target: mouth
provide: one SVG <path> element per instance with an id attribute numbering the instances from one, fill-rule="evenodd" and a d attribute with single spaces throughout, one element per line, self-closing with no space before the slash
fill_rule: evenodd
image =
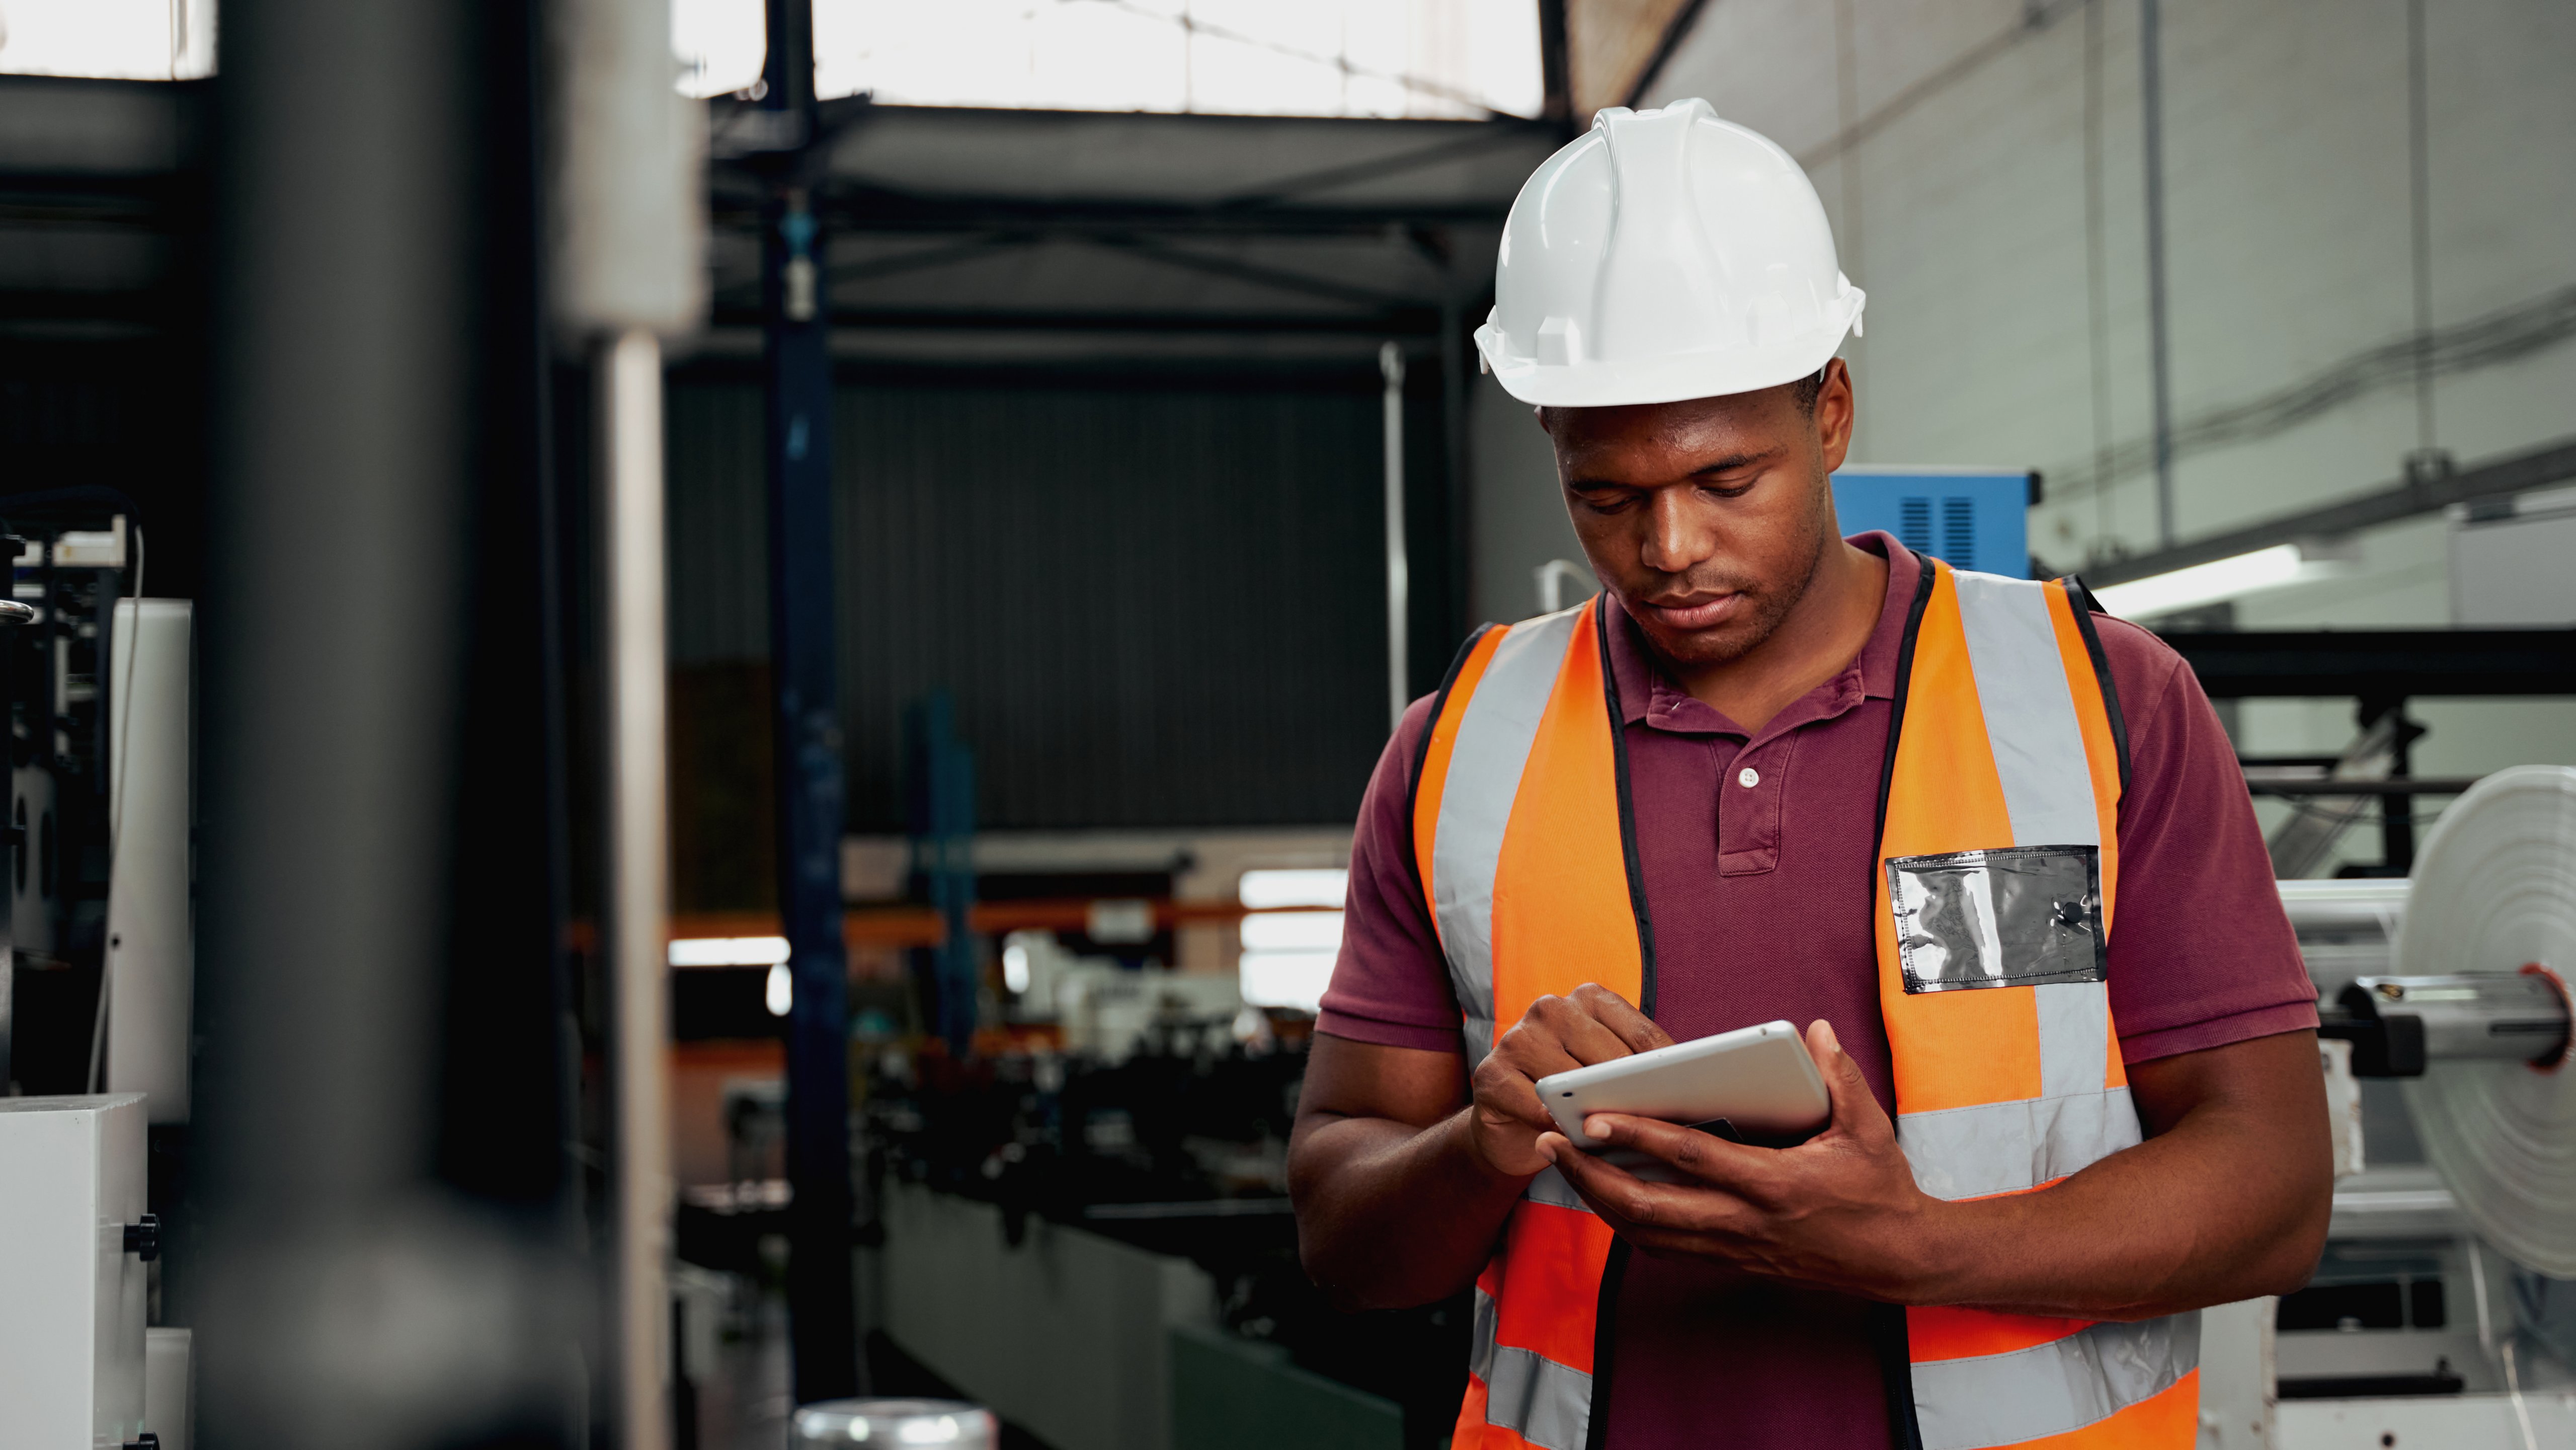
<path id="1" fill-rule="evenodd" d="M 1656 623 L 1673 630 L 1688 632 L 1712 628 L 1737 617 L 1747 608 L 1746 596 L 1738 592 L 1728 591 L 1711 594 L 1693 594 L 1660 601 L 1641 601 L 1638 608 Z"/>

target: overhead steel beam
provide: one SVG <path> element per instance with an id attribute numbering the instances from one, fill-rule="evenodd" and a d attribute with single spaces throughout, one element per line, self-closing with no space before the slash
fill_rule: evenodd
<path id="1" fill-rule="evenodd" d="M 831 267 L 828 274 L 834 283 L 860 282 L 987 258 L 1004 251 L 1022 249 L 1046 240 L 1037 233 L 1011 233 L 992 235 L 950 245 L 933 246 Z"/>
<path id="2" fill-rule="evenodd" d="M 1187 251 L 1137 237 L 1096 236 L 1085 239 L 1095 244 L 1175 268 L 1254 285 L 1358 305 L 1388 308 L 1405 306 L 1410 299 L 1400 295 L 1346 284 L 1289 269 L 1204 253 Z"/>
<path id="3" fill-rule="evenodd" d="M 91 290 L 0 289 L 0 326 L 29 322 L 114 322 L 156 327 L 172 324 L 180 299 L 164 286 L 135 289 Z"/>
<path id="4" fill-rule="evenodd" d="M 2102 588 L 2305 539 L 2331 537 L 2396 522 L 2478 499 L 2504 496 L 2576 478 L 2576 439 L 2569 439 L 2439 477 L 2397 482 L 2340 502 L 2270 519 L 2180 546 L 2086 568 L 2080 572 L 2089 586 Z"/>
<path id="5" fill-rule="evenodd" d="M 1215 209 L 1237 211 L 1278 208 L 1299 196 L 1386 178 L 1489 149 L 1527 135 L 1526 129 L 1505 122 L 1427 147 L 1311 171 L 1230 196 L 1214 204 Z"/>
<path id="6" fill-rule="evenodd" d="M 1111 199 L 1037 199 L 996 196 L 922 196 L 875 186 L 838 181 L 816 189 L 813 206 L 840 234 L 943 232 L 1150 232 L 1296 236 L 1382 233 L 1388 225 L 1500 225 L 1509 213 L 1509 200 L 1231 208 L 1217 204 L 1173 204 Z M 747 230 L 756 225 L 757 200 L 736 187 L 720 187 L 713 200 L 712 222 L 721 229 Z"/>
<path id="7" fill-rule="evenodd" d="M 1216 313 L 947 308 L 834 307 L 830 314 L 833 328 L 1108 333 L 1304 334 L 1431 335 L 1439 328 L 1439 309 L 1427 305 L 1366 312 L 1264 313 Z M 719 304 L 714 317 L 716 326 L 758 326 L 761 320 L 758 310 Z"/>
<path id="8" fill-rule="evenodd" d="M 2174 632 L 2162 637 L 2191 665 L 2205 692 L 2213 698 L 2294 697 L 2349 697 L 2373 702 L 2424 696 L 2576 696 L 2576 630 L 2516 629 L 2482 630 L 2413 629 L 2356 631 Z"/>
<path id="9" fill-rule="evenodd" d="M 111 220 L 139 219 L 167 224 L 190 188 L 189 179 L 180 171 L 127 175 L 50 171 L 0 171 L 0 217 L 16 218 L 23 215 L 48 220 L 69 217 Z"/>

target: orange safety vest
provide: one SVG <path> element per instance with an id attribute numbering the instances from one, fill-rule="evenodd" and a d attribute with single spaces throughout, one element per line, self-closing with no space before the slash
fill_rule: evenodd
<path id="1" fill-rule="evenodd" d="M 2117 879 L 2117 810 L 2127 768 L 2123 719 L 2080 586 L 1964 572 L 1926 558 L 1904 632 L 1881 793 L 1875 915 L 1881 1008 L 1892 1056 L 1898 1139 L 1923 1190 L 1950 1201 L 2040 1189 L 2142 1140 L 2108 1003 L 2103 967 Z M 1471 1067 L 1538 997 L 1597 981 L 1653 1013 L 1653 931 L 1636 854 L 1621 715 L 1598 600 L 1475 637 L 1445 683 L 1417 765 L 1412 819 L 1416 862 L 1461 1007 Z M 2116 1324 L 1941 1307 L 1887 1313 L 1883 1349 L 1898 1444 L 1936 1450 L 2042 1445 L 2062 1450 L 2188 1450 L 2196 1435 L 2198 1315 Z M 1461 1450 L 1586 1450 L 1609 1369 L 1606 1333 L 1626 1251 L 1551 1168 L 1530 1182 L 1476 1288 L 1470 1376 L 1453 1443 Z"/>

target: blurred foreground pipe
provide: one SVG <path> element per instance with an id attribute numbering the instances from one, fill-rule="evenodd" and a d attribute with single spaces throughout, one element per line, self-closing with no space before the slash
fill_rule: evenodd
<path id="1" fill-rule="evenodd" d="M 620 1441 L 625 1450 L 661 1450 L 672 1442 L 667 1266 L 672 1215 L 668 1144 L 666 940 L 668 919 L 665 701 L 667 659 L 664 587 L 664 503 L 660 348 L 651 332 L 630 328 L 605 346 L 598 361 L 603 620 L 607 651 L 608 932 L 615 1030 L 610 1053 L 614 1127 L 614 1242 L 613 1339 Z"/>
<path id="2" fill-rule="evenodd" d="M 583 1292 L 556 1247 L 561 1127 L 552 1082 L 545 791 L 521 786 L 543 763 L 540 572 L 526 559 L 541 455 L 533 5 L 442 0 L 238 0 L 223 16 L 214 319 L 214 446 L 202 619 L 199 1054 L 189 1216 L 203 1226 L 202 1274 L 192 1274 L 201 1444 L 215 1450 L 569 1443 Z"/>
<path id="3" fill-rule="evenodd" d="M 666 1450 L 674 1436 L 668 1267 L 673 1193 L 668 1160 L 666 621 L 661 336 L 690 331 L 704 314 L 704 109 L 674 92 L 668 0 L 560 0 L 563 171 L 557 205 L 556 284 L 561 323 L 574 339 L 593 341 L 596 526 L 606 768 L 601 911 L 609 963 L 610 1278 L 604 1356 L 616 1442 L 626 1450 Z"/>
<path id="4" fill-rule="evenodd" d="M 1391 731 L 1399 726 L 1411 697 L 1409 673 L 1409 565 L 1405 520 L 1404 398 L 1405 360 L 1397 342 L 1383 341 L 1378 356 L 1384 385 L 1382 403 L 1383 489 L 1387 649 Z"/>

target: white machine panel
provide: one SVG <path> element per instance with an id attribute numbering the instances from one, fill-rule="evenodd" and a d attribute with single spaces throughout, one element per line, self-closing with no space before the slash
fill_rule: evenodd
<path id="1" fill-rule="evenodd" d="M 144 1107 L 139 1094 L 0 1099 L 0 1408 L 0 1450 L 74 1450 L 94 1446 L 124 1446 L 142 1430 L 147 1272 L 142 1260 L 125 1249 L 126 1227 L 141 1220 L 146 1208 Z"/>
<path id="2" fill-rule="evenodd" d="M 158 1437 L 160 1450 L 189 1450 L 193 1427 L 192 1331 L 186 1328 L 153 1327 L 146 1330 L 145 1363 L 144 1430 Z"/>
<path id="3" fill-rule="evenodd" d="M 2576 490 L 2558 489 L 2520 495 L 2503 505 L 2454 506 L 2449 537 L 2449 573 L 2454 625 L 2463 627 L 2576 624 L 2576 572 L 2564 567 L 2571 548 L 2576 548 Z"/>
<path id="4" fill-rule="evenodd" d="M 144 1093 L 153 1124 L 185 1123 L 189 1116 L 189 1056 L 193 970 L 191 902 L 191 605 L 185 600 L 141 599 L 116 604 L 110 684 L 111 823 L 113 866 L 108 913 L 108 1026 L 106 1086 L 112 1091 Z"/>

